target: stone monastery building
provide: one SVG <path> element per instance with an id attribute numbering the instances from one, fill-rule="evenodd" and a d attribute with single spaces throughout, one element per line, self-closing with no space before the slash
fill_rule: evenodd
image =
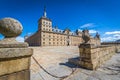
<path id="1" fill-rule="evenodd" d="M 78 30 L 75 31 L 77 32 L 71 32 L 69 29 L 61 30 L 56 27 L 54 29 L 52 26 L 52 21 L 48 18 L 47 17 L 46 9 L 44 7 L 44 12 L 42 17 L 38 20 L 38 28 L 37 32 L 30 36 L 25 36 L 25 42 L 28 42 L 29 46 L 77 46 L 81 43 L 83 42 L 82 37 L 82 32 Z"/>

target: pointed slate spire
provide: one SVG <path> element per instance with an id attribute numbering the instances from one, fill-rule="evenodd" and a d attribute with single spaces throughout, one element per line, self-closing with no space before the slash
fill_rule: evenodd
<path id="1" fill-rule="evenodd" d="M 47 15 L 46 10 L 46 6 L 44 6 L 44 10 L 43 17 L 45 17 L 46 19 Z"/>
<path id="2" fill-rule="evenodd" d="M 95 36 L 95 38 L 101 39 L 100 38 L 100 36 L 98 32 L 97 32 Z"/>

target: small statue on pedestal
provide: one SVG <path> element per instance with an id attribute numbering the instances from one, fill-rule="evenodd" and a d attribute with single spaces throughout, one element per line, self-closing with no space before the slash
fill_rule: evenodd
<path id="1" fill-rule="evenodd" d="M 87 29 L 82 31 L 83 33 L 82 32 L 82 37 L 84 41 L 84 43 L 88 43 L 88 42 L 90 39 L 89 30 L 88 31 Z"/>

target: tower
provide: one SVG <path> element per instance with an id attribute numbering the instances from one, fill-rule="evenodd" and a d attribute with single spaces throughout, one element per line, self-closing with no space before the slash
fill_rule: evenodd
<path id="1" fill-rule="evenodd" d="M 51 33 L 52 29 L 52 21 L 48 18 L 47 17 L 46 7 L 44 7 L 44 10 L 43 15 L 38 21 L 38 31 L 50 31 Z"/>

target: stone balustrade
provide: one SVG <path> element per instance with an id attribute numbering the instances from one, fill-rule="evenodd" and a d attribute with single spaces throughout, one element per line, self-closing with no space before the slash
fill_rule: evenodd
<path id="1" fill-rule="evenodd" d="M 79 46 L 80 56 L 80 60 L 79 65 L 81 65 L 83 67 L 90 69 L 96 69 L 106 61 L 110 59 L 112 56 L 113 55 L 115 54 L 115 46 L 101 46 L 97 47 L 91 44 L 81 44 L 80 48 Z"/>
<path id="2" fill-rule="evenodd" d="M 100 44 L 104 45 L 115 46 L 116 52 L 120 52 L 120 45 L 119 47 L 120 43 L 120 42 L 104 42 Z"/>
<path id="3" fill-rule="evenodd" d="M 113 56 L 116 52 L 117 51 L 119 51 L 120 49 L 120 45 L 115 46 L 117 45 L 106 45 L 96 46 L 93 44 L 80 44 L 79 49 L 79 53 L 80 51 L 79 55 L 80 55 L 79 59 L 74 60 L 76 59 L 69 59 L 69 63 L 70 62 L 77 65 L 88 69 L 95 70 L 103 64 Z"/>

